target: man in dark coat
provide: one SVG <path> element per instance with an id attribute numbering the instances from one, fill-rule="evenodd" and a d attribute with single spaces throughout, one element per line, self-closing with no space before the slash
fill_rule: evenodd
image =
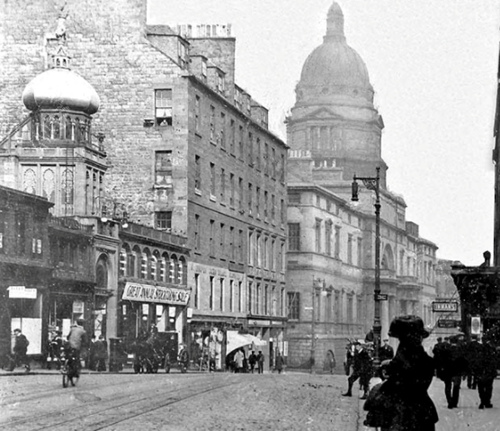
<path id="1" fill-rule="evenodd" d="M 14 346 L 13 351 L 14 356 L 10 366 L 9 371 L 13 371 L 14 368 L 20 365 L 24 365 L 26 373 L 30 371 L 30 367 L 29 362 L 27 355 L 27 350 L 29 343 L 26 337 L 21 331 L 20 329 L 15 329 L 14 332 L 15 338 L 15 342 Z"/>
<path id="2" fill-rule="evenodd" d="M 252 351 L 248 359 L 251 373 L 254 373 L 255 366 L 257 361 L 257 356 L 256 356 L 254 351 Z"/>
<path id="3" fill-rule="evenodd" d="M 390 408 L 384 408 L 383 425 L 376 425 L 392 431 L 435 431 L 435 424 L 438 420 L 437 412 L 434 404 L 427 392 L 434 375 L 434 361 L 425 351 L 422 346 L 422 340 L 428 336 L 429 332 L 425 330 L 422 319 L 417 316 L 402 316 L 394 319 L 390 325 L 389 336 L 399 338 L 399 344 L 396 354 L 387 366 L 388 378 L 380 387 L 379 394 L 384 398 L 384 402 L 379 404 L 389 404 Z"/>
<path id="4" fill-rule="evenodd" d="M 476 363 L 478 361 L 480 352 L 482 345 L 478 342 L 477 336 L 473 335 L 470 342 L 466 343 L 465 348 L 465 356 L 467 363 L 467 368 L 466 372 L 467 376 L 467 388 L 475 390 L 477 387 L 477 380 L 475 370 L 479 369 Z"/>
<path id="5" fill-rule="evenodd" d="M 101 334 L 98 339 L 95 343 L 95 363 L 96 371 L 106 371 L 106 363 L 108 356 L 108 346 L 107 342 Z"/>
<path id="6" fill-rule="evenodd" d="M 445 394 L 449 409 L 456 408 L 458 405 L 462 376 L 466 373 L 467 366 L 467 362 L 464 355 L 464 350 L 462 345 L 459 346 L 457 337 L 454 336 L 449 338 L 449 343 L 444 343 L 438 351 L 434 353 L 435 362 L 438 370 L 437 376 L 445 383 Z"/>
<path id="7" fill-rule="evenodd" d="M 370 355 L 369 350 L 365 344 L 358 343 L 354 352 L 353 363 L 353 370 L 348 379 L 348 389 L 346 393 L 342 394 L 344 396 L 352 396 L 352 388 L 356 380 L 359 378 L 361 387 L 364 392 L 361 399 L 367 399 L 369 388 L 369 383 L 372 376 L 372 359 Z"/>
<path id="8" fill-rule="evenodd" d="M 493 408 L 491 401 L 494 380 L 497 375 L 497 369 L 499 365 L 499 360 L 498 355 L 494 347 L 490 343 L 488 339 L 484 340 L 482 345 L 478 343 L 479 346 L 477 350 L 477 360 L 472 365 L 472 371 L 477 379 L 477 387 L 480 400 L 479 409 L 489 408 Z"/>
<path id="9" fill-rule="evenodd" d="M 383 361 L 392 359 L 394 356 L 394 352 L 393 348 L 389 345 L 388 341 L 390 340 L 384 338 L 383 342 L 384 344 L 380 347 L 379 352 L 379 358 L 381 362 Z"/>

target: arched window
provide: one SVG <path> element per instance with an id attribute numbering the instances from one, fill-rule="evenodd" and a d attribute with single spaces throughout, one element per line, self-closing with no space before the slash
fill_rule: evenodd
<path id="1" fill-rule="evenodd" d="M 51 119 L 48 115 L 44 118 L 43 137 L 46 139 L 51 139 L 52 135 Z"/>
<path id="2" fill-rule="evenodd" d="M 79 118 L 76 118 L 75 123 L 75 140 L 76 142 L 80 142 L 82 137 L 80 121 Z"/>
<path id="3" fill-rule="evenodd" d="M 158 253 L 156 250 L 151 257 L 150 262 L 150 279 L 153 280 L 157 280 L 158 274 Z"/>
<path id="4" fill-rule="evenodd" d="M 126 249 L 122 248 L 120 251 L 119 258 L 119 276 L 124 277 L 127 275 L 127 264 L 128 262 L 127 257 L 127 253 Z"/>
<path id="5" fill-rule="evenodd" d="M 184 257 L 181 257 L 179 260 L 179 267 L 180 279 L 180 283 L 184 285 L 187 285 L 187 263 Z"/>
<path id="6" fill-rule="evenodd" d="M 168 281 L 167 268 L 168 256 L 165 254 L 163 254 L 160 261 L 159 280 L 160 281 L 164 281 L 164 282 Z"/>
<path id="7" fill-rule="evenodd" d="M 73 128 L 72 122 L 70 116 L 68 116 L 66 117 L 65 126 L 65 138 L 68 140 L 72 140 L 73 135 L 73 131 L 72 126 Z"/>
<path id="8" fill-rule="evenodd" d="M 96 287 L 106 289 L 108 286 L 108 269 L 106 259 L 101 258 L 98 262 L 96 268 Z"/>
<path id="9" fill-rule="evenodd" d="M 61 133 L 60 135 L 61 129 L 60 118 L 59 116 L 55 116 L 54 118 L 53 125 L 53 138 L 56 139 L 60 139 L 61 137 Z"/>

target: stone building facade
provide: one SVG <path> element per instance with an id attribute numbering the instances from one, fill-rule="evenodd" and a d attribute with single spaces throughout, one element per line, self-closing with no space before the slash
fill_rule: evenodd
<path id="1" fill-rule="evenodd" d="M 96 177 L 99 193 L 93 195 L 91 216 L 101 217 L 105 206 L 127 214 L 128 221 L 187 238 L 186 248 L 192 250 L 187 267 L 186 285 L 190 292 L 189 307 L 190 335 L 185 338 L 189 345 L 194 339 L 210 346 L 219 368 L 223 367 L 228 331 L 253 334 L 266 345 L 268 359 L 277 347 L 284 349 L 284 323 L 286 319 L 285 268 L 286 194 L 285 179 L 287 146 L 267 129 L 267 110 L 234 82 L 235 41 L 229 26 L 147 26 L 146 21 L 147 0 L 125 0 L 119 7 L 94 0 L 68 1 L 60 10 L 45 2 L 34 4 L 19 0 L 6 8 L 1 31 L 5 35 L 1 68 L 4 96 L 0 102 L 0 124 L 6 137 L 27 115 L 17 102 L 28 82 L 43 71 L 57 48 L 59 35 L 63 33 L 73 68 L 91 84 L 100 99 L 100 110 L 92 114 L 92 124 L 87 133 L 98 141 L 106 155 L 105 182 Z M 188 321 L 188 307 L 184 307 L 183 320 Z M 118 302 L 113 309 L 118 314 Z"/>
<path id="2" fill-rule="evenodd" d="M 436 276 L 436 244 L 419 236 L 418 224 L 406 220 L 404 199 L 387 189 L 387 166 L 382 157 L 381 135 L 385 124 L 373 103 L 374 93 L 365 64 L 357 52 L 347 44 L 344 31 L 344 15 L 339 5 L 334 1 L 328 12 L 326 33 L 322 44 L 314 50 L 305 61 L 296 90 L 296 101 L 287 120 L 287 142 L 290 147 L 288 161 L 288 231 L 287 278 L 289 317 L 287 334 L 290 345 L 289 366 L 301 367 L 314 365 L 315 369 L 328 369 L 332 355 L 336 358 L 337 370 L 341 370 L 348 338 L 364 339 L 374 322 L 375 249 L 376 245 L 375 194 L 359 182 L 359 206 L 351 203 L 351 184 L 354 176 L 376 179 L 377 167 L 380 171 L 379 193 L 381 209 L 380 224 L 380 277 L 381 291 L 388 298 L 381 301 L 382 338 L 386 338 L 391 319 L 398 314 L 419 314 L 429 326 L 432 322 L 431 302 L 435 296 Z"/>

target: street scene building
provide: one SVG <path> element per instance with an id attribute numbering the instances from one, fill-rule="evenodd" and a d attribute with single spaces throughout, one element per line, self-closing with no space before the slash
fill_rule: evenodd
<path id="1" fill-rule="evenodd" d="M 383 119 L 373 104 L 374 92 L 365 63 L 356 51 L 347 44 L 344 29 L 344 15 L 339 5 L 334 1 L 327 13 L 325 40 L 306 58 L 296 90 L 296 101 L 287 120 L 287 142 L 290 147 L 288 165 L 288 220 L 287 291 L 289 302 L 288 338 L 289 342 L 289 366 L 312 364 L 319 369 L 327 369 L 332 354 L 342 359 L 347 338 L 364 338 L 374 323 L 374 289 L 377 259 L 377 220 L 374 212 L 375 192 L 359 184 L 359 206 L 351 203 L 351 184 L 355 176 L 375 179 L 379 169 L 380 220 L 379 224 L 381 313 L 382 338 L 386 338 L 389 324 L 395 315 L 414 314 L 422 316 L 426 325 L 433 325 L 434 321 L 431 304 L 436 294 L 437 245 L 419 235 L 419 226 L 405 217 L 406 204 L 402 196 L 390 191 L 387 186 L 387 166 L 381 156 Z"/>
<path id="2" fill-rule="evenodd" d="M 51 314 L 51 326 L 66 328 L 71 320 L 83 316 L 92 334 L 126 338 L 136 337 L 152 324 L 165 331 L 175 330 L 195 355 L 205 351 L 215 362 L 216 369 L 224 369 L 226 356 L 236 344 L 251 340 L 252 347 L 265 350 L 266 363 L 272 362 L 275 351 L 284 351 L 284 330 L 287 313 L 285 283 L 286 227 L 286 144 L 268 130 L 268 111 L 234 82 L 235 44 L 230 25 L 189 26 L 146 26 L 146 0 L 130 0 L 120 9 L 94 1 L 75 2 L 57 11 L 43 3 L 29 10 L 21 22 L 13 9 L 8 10 L 4 31 L 13 37 L 2 72 L 16 71 L 17 79 L 5 79 L 6 96 L 0 103 L 2 131 L 2 185 L 46 197 L 53 205 L 52 216 L 74 220 L 92 232 L 91 268 L 84 280 L 63 278 L 63 285 L 54 290 L 57 294 L 72 293 Z M 70 253 L 80 249 L 77 241 L 54 232 L 54 245 Z M 20 67 L 18 49 L 28 67 Z"/>

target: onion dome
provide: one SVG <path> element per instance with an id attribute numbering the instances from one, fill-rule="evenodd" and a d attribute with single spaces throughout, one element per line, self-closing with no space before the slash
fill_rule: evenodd
<path id="1" fill-rule="evenodd" d="M 33 79 L 26 87 L 22 96 L 23 102 L 27 109 L 31 110 L 44 109 L 60 109 L 62 108 L 82 112 L 89 115 L 94 114 L 98 110 L 100 103 L 100 99 L 94 88 L 81 76 L 68 68 L 69 60 L 63 45 L 60 45 L 53 57 L 53 68 L 45 71 Z"/>
<path id="2" fill-rule="evenodd" d="M 344 30 L 344 15 L 339 5 L 334 1 L 328 12 L 327 19 L 327 29 L 323 43 L 312 52 L 305 61 L 297 88 L 297 94 L 299 98 L 311 96 L 316 97 L 320 94 L 324 95 L 347 94 L 357 97 L 362 96 L 371 101 L 373 97 L 373 89 L 370 83 L 367 67 L 361 57 L 354 49 L 347 45 Z"/>

